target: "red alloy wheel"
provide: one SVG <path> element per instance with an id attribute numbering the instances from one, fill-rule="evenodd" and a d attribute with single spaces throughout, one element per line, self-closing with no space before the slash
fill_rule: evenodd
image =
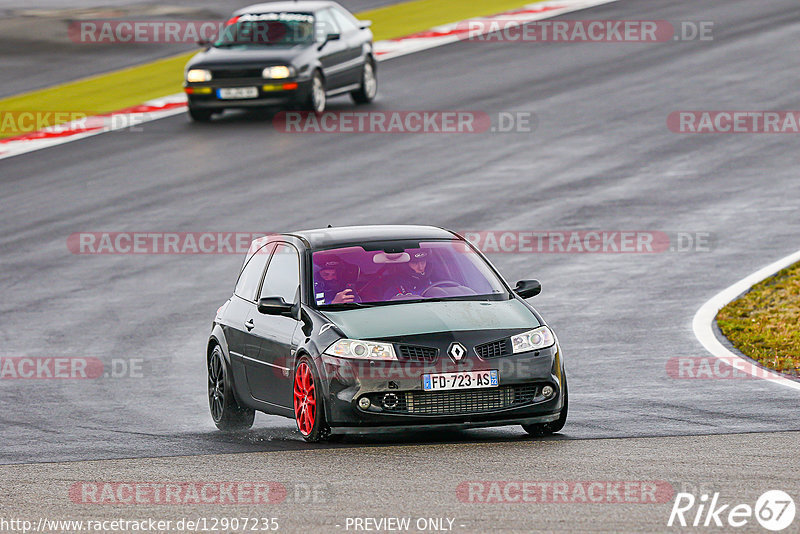
<path id="1" fill-rule="evenodd" d="M 304 436 L 310 435 L 314 427 L 316 416 L 316 394 L 314 380 L 311 369 L 306 362 L 301 362 L 296 370 L 294 384 L 294 403 L 295 417 L 298 428 Z"/>

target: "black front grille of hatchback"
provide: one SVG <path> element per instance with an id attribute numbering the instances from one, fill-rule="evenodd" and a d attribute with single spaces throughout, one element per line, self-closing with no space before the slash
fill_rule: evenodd
<path id="1" fill-rule="evenodd" d="M 470 414 L 486 412 L 528 404 L 536 400 L 538 389 L 537 385 L 522 385 L 493 388 L 436 392 L 404 392 L 404 402 L 398 403 L 397 407 L 386 411 L 419 415 L 451 415 Z"/>
<path id="2" fill-rule="evenodd" d="M 249 69 L 221 69 L 212 71 L 212 79 L 226 79 L 249 78 L 261 78 L 263 69 L 255 69 L 251 68 Z"/>
<path id="3" fill-rule="evenodd" d="M 438 349 L 429 347 L 410 345 L 398 345 L 398 356 L 400 360 L 407 361 L 427 363 L 431 363 L 436 361 L 438 353 Z"/>
<path id="4" fill-rule="evenodd" d="M 495 358 L 511 354 L 512 350 L 510 339 L 505 339 L 496 341 L 475 346 L 475 350 L 478 356 L 483 359 L 488 359 Z"/>

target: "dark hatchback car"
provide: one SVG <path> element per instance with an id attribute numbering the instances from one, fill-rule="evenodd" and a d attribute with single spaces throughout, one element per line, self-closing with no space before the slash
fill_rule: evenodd
<path id="1" fill-rule="evenodd" d="M 328 97 L 349 93 L 357 103 L 370 103 L 377 94 L 376 60 L 373 51 L 373 39 L 369 21 L 360 21 L 338 4 L 330 1 L 267 2 L 250 6 L 234 13 L 214 43 L 203 43 L 207 48 L 193 57 L 186 66 L 184 89 L 187 95 L 191 119 L 207 122 L 214 113 L 220 113 L 229 108 L 292 107 L 321 113 L 325 110 Z"/>
<path id="2" fill-rule="evenodd" d="M 217 311 L 207 348 L 208 394 L 212 418 L 220 430 L 249 429 L 257 411 L 294 418 L 299 431 L 307 441 L 319 441 L 334 433 L 357 433 L 414 428 L 478 427 L 520 424 L 530 434 L 541 435 L 559 431 L 565 424 L 568 408 L 567 379 L 559 342 L 538 313 L 524 299 L 537 295 L 542 288 L 536 280 L 520 281 L 513 290 L 479 251 L 461 237 L 441 228 L 418 226 L 367 226 L 321 229 L 255 239 L 246 258 L 232 297 Z"/>

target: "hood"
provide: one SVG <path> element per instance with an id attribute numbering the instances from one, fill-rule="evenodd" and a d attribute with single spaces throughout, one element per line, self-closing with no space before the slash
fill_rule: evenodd
<path id="1" fill-rule="evenodd" d="M 267 65 L 275 63 L 285 64 L 295 62 L 301 56 L 312 48 L 310 45 L 294 45 L 289 47 L 275 46 L 240 46 L 216 48 L 212 47 L 195 55 L 189 62 L 188 67 L 228 67 L 238 65 Z"/>
<path id="2" fill-rule="evenodd" d="M 541 325 L 536 317 L 526 305 L 515 299 L 504 301 L 461 301 L 400 304 L 331 312 L 326 310 L 323 314 L 342 331 L 349 339 L 377 339 L 440 332 L 513 329 L 531 329 Z"/>

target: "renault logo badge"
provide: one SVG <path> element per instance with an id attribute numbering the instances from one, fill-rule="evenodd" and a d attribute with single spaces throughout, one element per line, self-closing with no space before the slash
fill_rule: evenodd
<path id="1" fill-rule="evenodd" d="M 457 342 L 453 342 L 448 349 L 448 353 L 452 358 L 455 362 L 459 362 L 466 355 L 467 351 L 465 347 L 461 344 Z"/>

